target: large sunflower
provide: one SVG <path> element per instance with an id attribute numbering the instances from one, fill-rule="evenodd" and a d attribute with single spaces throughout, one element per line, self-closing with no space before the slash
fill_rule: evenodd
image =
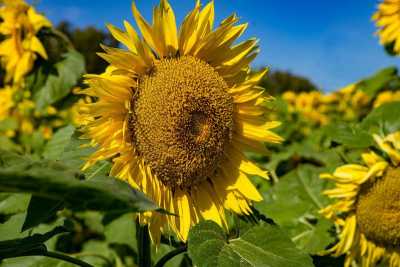
<path id="1" fill-rule="evenodd" d="M 103 46 L 105 53 L 98 54 L 111 64 L 104 75 L 87 75 L 88 88 L 84 93 L 97 99 L 95 103 L 86 105 L 82 111 L 86 113 L 85 137 L 90 138 L 99 149 L 89 158 L 85 167 L 107 158 L 113 158 L 111 174 L 127 181 L 134 187 L 143 191 L 162 208 L 177 216 L 169 216 L 151 212 L 140 215 L 140 221 L 149 225 L 151 237 L 157 243 L 161 233 L 172 229 L 183 240 L 187 239 L 189 227 L 202 219 L 212 220 L 226 227 L 225 208 L 239 214 L 249 214 L 251 202 L 263 199 L 247 176 L 256 175 L 267 178 L 267 173 L 247 159 L 243 151 L 248 150 L 265 153 L 263 142 L 281 143 L 281 138 L 269 130 L 278 126 L 279 122 L 270 122 L 265 119 L 263 102 L 269 99 L 257 84 L 265 74 L 267 70 L 251 73 L 249 64 L 258 54 L 257 41 L 252 39 L 234 45 L 234 41 L 246 30 L 247 24 L 236 25 L 238 19 L 234 14 L 225 20 L 214 30 L 214 5 L 211 1 L 202 10 L 198 1 L 177 31 L 174 12 L 166 0 L 154 9 L 152 24 L 148 24 L 133 4 L 133 15 L 142 34 L 142 39 L 133 27 L 125 20 L 125 32 L 109 24 L 108 29 L 128 50 Z"/>
<path id="2" fill-rule="evenodd" d="M 328 218 L 334 220 L 339 233 L 339 242 L 328 251 L 336 256 L 346 254 L 345 266 L 351 266 L 355 263 L 359 263 L 363 266 L 375 266 L 380 262 L 385 262 L 391 267 L 400 267 L 400 137 L 400 131 L 382 138 L 374 134 L 375 139 L 382 152 L 382 156 L 372 151 L 362 155 L 364 165 L 351 164 L 338 167 L 333 174 L 322 174 L 322 178 L 330 179 L 336 182 L 336 188 L 325 191 L 328 196 L 338 199 L 335 203 L 325 208 L 321 212 Z"/>
<path id="3" fill-rule="evenodd" d="M 41 28 L 46 27 L 51 27 L 51 23 L 43 16 L 37 13 L 33 7 L 28 5 L 22 0 L 0 0 L 0 16 L 1 20 L 0 27 L 0 34 L 4 35 L 5 39 L 0 44 L 0 52 L 1 62 L 6 71 L 5 82 L 13 81 L 17 83 L 32 69 L 34 61 L 37 57 L 37 54 L 46 59 L 47 59 L 47 54 L 42 44 L 36 35 Z"/>
<path id="4" fill-rule="evenodd" d="M 393 44 L 393 50 L 396 54 L 400 53 L 400 0 L 384 0 L 379 4 L 378 9 L 372 18 L 375 22 L 377 27 L 379 27 L 377 34 L 379 37 L 382 45 Z"/>

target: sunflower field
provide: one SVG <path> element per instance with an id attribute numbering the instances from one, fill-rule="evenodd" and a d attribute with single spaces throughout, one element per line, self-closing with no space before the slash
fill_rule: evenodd
<path id="1" fill-rule="evenodd" d="M 396 67 L 387 67 L 329 93 L 318 90 L 301 79 L 295 81 L 306 87 L 301 90 L 289 87 L 269 76 L 268 68 L 256 69 L 250 67 L 260 50 L 257 39 L 243 40 L 242 35 L 248 26 L 234 14 L 221 21 L 215 20 L 214 2 L 193 1 L 193 8 L 178 26 L 173 8 L 167 0 L 160 0 L 150 21 L 145 19 L 136 4 L 132 2 L 132 13 L 135 25 L 125 20 L 123 29 L 107 23 L 108 35 L 101 36 L 94 30 L 90 33 L 104 41 L 99 51 L 89 57 L 75 41 L 81 37 L 57 27 L 33 5 L 21 0 L 0 0 L 0 267 L 135 267 L 204 267 L 250 266 L 259 267 L 400 267 L 400 76 Z M 377 3 L 376 13 L 372 15 L 382 47 L 391 57 L 400 54 L 400 0 L 385 0 Z M 277 83 L 280 90 L 268 88 Z"/>

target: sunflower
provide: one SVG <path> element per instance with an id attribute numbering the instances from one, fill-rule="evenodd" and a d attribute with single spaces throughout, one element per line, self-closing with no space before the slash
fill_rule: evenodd
<path id="1" fill-rule="evenodd" d="M 1 62 L 6 71 L 5 81 L 8 82 L 12 81 L 16 83 L 20 82 L 23 77 L 32 69 L 34 61 L 37 57 L 37 54 L 47 60 L 47 54 L 42 44 L 36 35 L 41 28 L 46 27 L 51 27 L 51 23 L 43 16 L 37 13 L 33 7 L 28 5 L 22 0 L 0 0 L 1 7 L 0 8 L 0 16 L 1 20 L 0 27 L 0 34 L 4 35 L 5 39 L 0 44 L 0 52 Z"/>
<path id="2" fill-rule="evenodd" d="M 16 89 L 10 86 L 6 86 L 5 88 L 1 88 L 0 91 L 0 121 L 4 120 L 5 119 L 9 116 L 10 112 L 10 110 L 14 107 L 15 103 L 13 99 L 14 94 Z"/>
<path id="3" fill-rule="evenodd" d="M 379 4 L 378 9 L 372 18 L 376 22 L 376 26 L 380 29 L 376 32 L 379 37 L 382 45 L 393 44 L 393 50 L 397 55 L 400 51 L 400 0 L 385 0 Z"/>
<path id="4" fill-rule="evenodd" d="M 379 93 L 373 103 L 373 107 L 376 108 L 386 103 L 397 101 L 400 101 L 400 91 L 383 91 Z"/>
<path id="5" fill-rule="evenodd" d="M 386 263 L 391 267 L 396 267 L 400 266 L 400 162 L 400 132 L 395 132 L 383 138 L 375 134 L 374 138 L 382 152 L 382 156 L 372 151 L 362 155 L 364 164 L 360 165 L 354 164 L 345 165 L 337 168 L 333 174 L 322 174 L 321 178 L 331 179 L 336 182 L 336 188 L 324 191 L 329 197 L 338 199 L 335 203 L 321 210 L 322 214 L 334 221 L 339 233 L 339 242 L 327 251 L 335 256 L 346 254 L 345 266 L 353 266 L 354 263 L 358 263 L 362 266 L 375 266 L 380 262 Z"/>
<path id="6" fill-rule="evenodd" d="M 224 208 L 239 214 L 250 214 L 251 201 L 261 201 L 262 197 L 250 181 L 247 175 L 257 175 L 267 179 L 267 173 L 245 157 L 244 150 L 266 153 L 262 142 L 280 143 L 282 138 L 270 131 L 281 123 L 266 120 L 264 102 L 270 99 L 257 84 L 267 71 L 250 72 L 249 64 L 258 54 L 257 40 L 251 39 L 234 45 L 234 41 L 246 30 L 247 24 L 238 24 L 237 15 L 232 15 L 224 20 L 214 29 L 214 5 L 212 1 L 202 9 L 198 0 L 177 31 L 174 13 L 168 1 L 163 0 L 154 9 L 152 25 L 146 22 L 133 2 L 133 15 L 142 35 L 142 39 L 128 22 L 124 21 L 125 31 L 108 24 L 109 30 L 116 39 L 126 46 L 127 50 L 103 46 L 105 53 L 98 54 L 111 64 L 105 73 L 98 75 L 87 75 L 88 88 L 82 92 L 98 101 L 85 105 L 81 111 L 86 114 L 83 127 L 84 137 L 89 138 L 98 149 L 88 160 L 84 168 L 93 165 L 96 161 L 112 158 L 113 164 L 110 174 L 124 180 L 145 193 L 161 207 L 177 216 L 171 216 L 148 212 L 140 215 L 140 223 L 148 224 L 152 240 L 157 243 L 162 232 L 174 231 L 181 240 L 186 240 L 190 226 L 202 219 L 212 220 L 227 228 Z"/>

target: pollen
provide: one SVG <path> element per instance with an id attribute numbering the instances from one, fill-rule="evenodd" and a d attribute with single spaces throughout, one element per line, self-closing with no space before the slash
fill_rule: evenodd
<path id="1" fill-rule="evenodd" d="M 377 244 L 387 248 L 400 246 L 400 168 L 390 168 L 386 171 L 384 176 L 363 186 L 357 201 L 356 212 L 357 222 L 362 233 L 370 240 Z"/>
<path id="2" fill-rule="evenodd" d="M 231 140 L 233 125 L 233 99 L 227 91 L 227 85 L 222 77 L 207 63 L 190 56 L 185 56 L 180 58 L 168 59 L 163 59 L 157 62 L 150 73 L 140 78 L 138 88 L 138 92 L 132 102 L 132 112 L 128 129 L 137 152 L 150 167 L 152 173 L 165 185 L 171 187 L 189 188 L 205 180 L 213 177 L 221 162 L 224 150 Z"/>

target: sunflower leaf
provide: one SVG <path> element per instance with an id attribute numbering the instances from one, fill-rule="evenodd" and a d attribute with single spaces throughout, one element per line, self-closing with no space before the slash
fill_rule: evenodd
<path id="1" fill-rule="evenodd" d="M 357 83 L 357 87 L 365 93 L 369 95 L 369 96 L 373 96 L 382 89 L 390 82 L 396 78 L 397 72 L 397 68 L 395 67 L 389 67 L 381 70 L 371 76 L 364 79 Z"/>
<path id="2" fill-rule="evenodd" d="M 224 232 L 215 222 L 209 221 L 204 221 L 193 227 L 189 233 L 188 248 L 189 254 L 194 264 L 200 267 L 211 266 L 221 267 L 248 266 L 287 267 L 306 267 L 313 266 L 312 259 L 304 252 L 297 249 L 294 244 L 279 227 L 263 223 L 252 227 L 238 238 L 228 240 Z"/>
<path id="3" fill-rule="evenodd" d="M 368 132 L 361 128 L 357 125 L 352 125 L 343 123 L 339 124 L 332 124 L 326 127 L 326 132 L 328 136 L 331 140 L 344 145 L 349 148 L 366 148 L 374 144 L 374 141 L 372 137 Z"/>
<path id="4" fill-rule="evenodd" d="M 70 141 L 75 129 L 73 126 L 69 125 L 62 128 L 57 131 L 52 138 L 46 145 L 44 149 L 43 156 L 44 158 L 48 159 L 59 160 L 62 154 L 67 146 L 70 142 Z"/>
<path id="5" fill-rule="evenodd" d="M 400 130 L 400 122 L 399 118 L 400 110 L 400 102 L 390 102 L 392 103 L 387 103 L 373 110 L 361 123 L 361 128 L 365 129 L 371 133 L 376 133 L 386 135 L 394 132 Z"/>
<path id="6" fill-rule="evenodd" d="M 33 195 L 30 200 L 29 205 L 27 210 L 27 214 L 23 225 L 21 231 L 25 231 L 34 227 L 48 220 L 52 217 L 56 215 L 57 211 L 61 210 L 64 205 L 63 200 L 54 201 L 51 199 L 37 196 Z"/>
<path id="7" fill-rule="evenodd" d="M 92 210 L 120 212 L 122 213 L 131 212 L 136 212 L 159 209 L 159 208 L 142 193 L 132 188 L 125 182 L 109 177 L 98 175 L 89 180 L 80 180 L 84 174 L 72 170 L 59 162 L 49 161 L 30 161 L 23 157 L 17 160 L 17 157 L 8 156 L 13 160 L 13 164 L 7 166 L 0 169 L 0 191 L 6 192 L 27 193 L 57 201 L 63 201 L 66 207 L 75 211 Z"/>
<path id="8" fill-rule="evenodd" d="M 320 179 L 319 174 L 323 169 L 308 165 L 302 165 L 280 178 L 279 182 L 267 190 L 263 191 L 264 201 L 255 204 L 255 207 L 260 211 L 270 217 L 280 226 L 286 231 L 299 248 L 313 254 L 320 252 L 333 241 L 333 237 L 329 234 L 328 230 L 332 227 L 331 223 L 320 216 L 318 211 L 328 204 L 328 199 L 320 193 L 329 186 L 329 182 Z"/>
<path id="9" fill-rule="evenodd" d="M 71 50 L 66 53 L 63 56 L 64 59 L 54 65 L 55 71 L 48 73 L 47 79 L 41 87 L 35 92 L 34 97 L 38 110 L 42 110 L 48 106 L 55 103 L 63 98 L 69 94 L 73 86 L 75 86 L 81 77 L 85 70 L 83 56 L 74 50 Z"/>

